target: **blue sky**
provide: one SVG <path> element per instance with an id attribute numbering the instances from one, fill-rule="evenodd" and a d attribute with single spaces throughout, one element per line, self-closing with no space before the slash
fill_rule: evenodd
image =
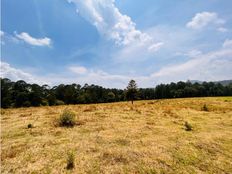
<path id="1" fill-rule="evenodd" d="M 135 79 L 140 87 L 154 87 L 156 84 L 190 80 L 201 80 L 210 81 L 232 79 L 232 0 L 177 0 L 173 1 L 167 0 L 149 0 L 143 1 L 123 0 L 25 0 L 1 0 L 1 76 L 16 80 L 22 79 L 28 82 L 53 85 L 64 83 L 95 84 L 110 87 L 125 88 L 130 79 Z"/>

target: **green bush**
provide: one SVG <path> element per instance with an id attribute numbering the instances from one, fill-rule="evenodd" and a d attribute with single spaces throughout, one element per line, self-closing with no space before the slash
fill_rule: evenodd
<path id="1" fill-rule="evenodd" d="M 193 129 L 191 124 L 187 122 L 185 122 L 185 130 L 188 131 L 192 131 L 192 129 Z"/>
<path id="2" fill-rule="evenodd" d="M 75 113 L 70 110 L 66 109 L 61 114 L 59 118 L 59 125 L 63 127 L 73 127 L 76 123 L 76 117 Z"/>
<path id="3" fill-rule="evenodd" d="M 67 158 L 67 164 L 66 169 L 69 170 L 73 169 L 75 166 L 75 162 L 74 164 L 75 158 L 74 153 L 73 152 L 69 152 Z"/>

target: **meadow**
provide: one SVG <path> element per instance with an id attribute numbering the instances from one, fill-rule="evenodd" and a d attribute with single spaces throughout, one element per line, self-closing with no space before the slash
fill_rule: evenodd
<path id="1" fill-rule="evenodd" d="M 1 173 L 90 173 L 104 173 L 108 174 L 113 173 L 157 174 L 166 173 L 192 173 L 227 174 L 232 173 L 232 97 L 212 97 L 210 98 L 195 98 L 136 101 L 133 105 L 129 102 L 125 102 L 101 104 L 49 106 L 11 109 L 1 109 Z M 56 120 L 65 108 L 72 110 L 77 116 L 78 124 L 71 128 L 61 127 L 56 124 Z M 73 154 L 74 169 L 67 169 L 67 159 L 69 153 Z M 193 128 L 187 132 L 186 126 L 186 122 Z"/>

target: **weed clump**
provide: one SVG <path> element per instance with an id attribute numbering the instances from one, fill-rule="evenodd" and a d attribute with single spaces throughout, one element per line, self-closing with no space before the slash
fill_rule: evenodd
<path id="1" fill-rule="evenodd" d="M 188 131 L 192 131 L 193 128 L 191 124 L 187 122 L 185 122 L 184 127 L 185 125 L 185 130 Z"/>
<path id="2" fill-rule="evenodd" d="M 74 164 L 75 158 L 74 153 L 73 152 L 69 152 L 67 158 L 67 164 L 66 169 L 69 170 L 73 169 L 75 166 L 75 162 Z"/>
<path id="3" fill-rule="evenodd" d="M 75 113 L 70 110 L 66 109 L 61 114 L 59 118 L 59 126 L 64 127 L 71 127 L 75 126 L 76 122 L 76 117 Z"/>
<path id="4" fill-rule="evenodd" d="M 202 111 L 207 111 L 208 113 L 209 110 L 206 104 L 204 104 L 203 108 L 202 106 Z"/>

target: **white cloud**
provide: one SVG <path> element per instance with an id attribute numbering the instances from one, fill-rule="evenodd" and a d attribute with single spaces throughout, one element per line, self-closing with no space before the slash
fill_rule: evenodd
<path id="1" fill-rule="evenodd" d="M 137 29 L 136 30 L 136 25 L 129 16 L 121 14 L 119 10 L 115 5 L 113 0 L 86 0 L 82 1 L 78 0 L 68 0 L 68 2 L 72 2 L 76 4 L 78 10 L 78 14 L 82 16 L 88 21 L 95 26 L 101 35 L 110 40 L 112 40 L 119 46 L 125 46 L 122 48 L 133 46 L 131 45 L 136 45 L 140 47 L 146 47 L 147 52 L 149 47 L 154 52 L 159 50 L 162 44 L 154 42 L 152 37 L 145 33 Z"/>
<path id="2" fill-rule="evenodd" d="M 0 68 L 1 66 L 0 71 L 0 77 L 6 78 L 10 78 L 9 79 L 14 81 L 21 80 L 25 80 L 26 82 L 33 83 L 45 84 L 45 82 L 39 78 L 38 78 L 34 76 L 29 73 L 25 72 L 20 69 L 15 68 L 13 67 L 9 64 L 5 62 L 2 62 L 1 60 Z"/>
<path id="3" fill-rule="evenodd" d="M 87 69 L 85 67 L 81 66 L 70 66 L 68 69 L 73 72 L 79 74 L 86 74 L 87 73 Z"/>
<path id="4" fill-rule="evenodd" d="M 152 52 L 155 52 L 159 50 L 164 44 L 163 42 L 159 42 L 159 43 L 154 44 L 149 47 L 148 50 Z"/>
<path id="5" fill-rule="evenodd" d="M 196 57 L 201 55 L 203 53 L 199 50 L 194 49 L 190 51 L 186 54 L 186 55 L 190 57 Z"/>
<path id="6" fill-rule="evenodd" d="M 51 39 L 46 37 L 44 38 L 34 38 L 27 33 L 25 32 L 23 32 L 19 34 L 15 33 L 16 37 L 21 40 L 22 40 L 27 43 L 31 45 L 38 46 L 50 46 L 51 44 Z"/>
<path id="7" fill-rule="evenodd" d="M 213 12 L 201 12 L 203 13 L 198 13 L 193 17 L 191 21 L 186 24 L 187 27 L 189 28 L 196 29 L 200 29 L 205 27 L 211 24 L 217 25 L 221 25 L 225 23 L 225 20 L 222 19 L 218 17 L 218 14 Z"/>
<path id="8" fill-rule="evenodd" d="M 224 49 L 225 48 L 230 48 L 228 47 L 232 48 L 232 40 L 228 39 L 227 38 L 223 44 Z"/>

